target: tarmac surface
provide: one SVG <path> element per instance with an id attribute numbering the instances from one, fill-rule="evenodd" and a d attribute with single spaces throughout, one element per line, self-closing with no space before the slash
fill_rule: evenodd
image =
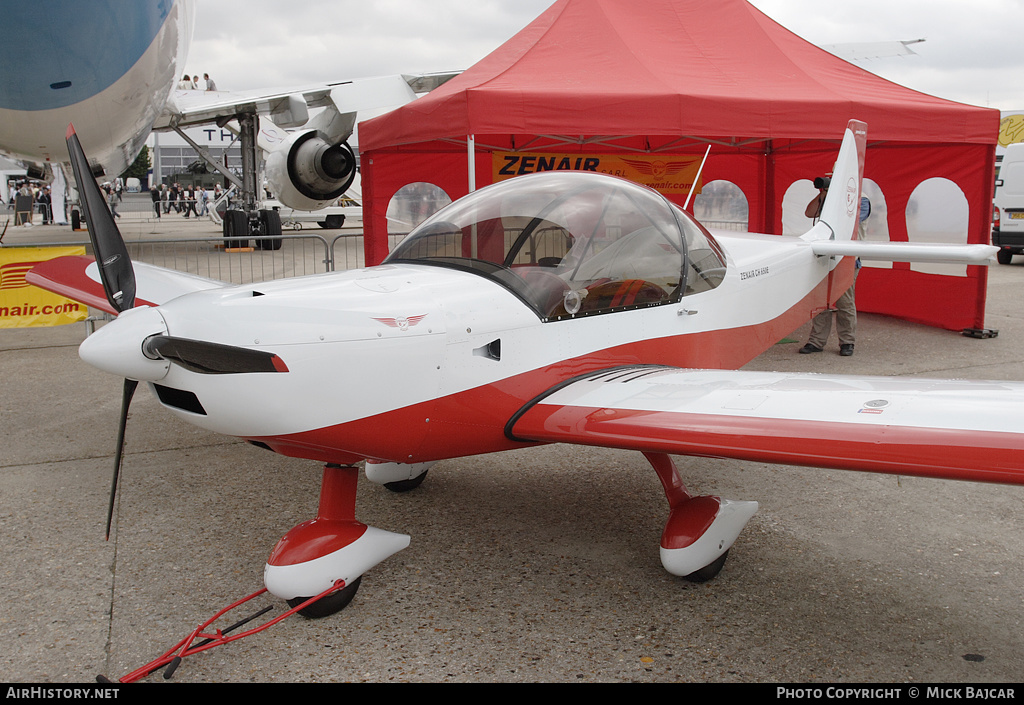
<path id="1" fill-rule="evenodd" d="M 657 548 L 667 508 L 657 477 L 639 453 L 557 445 L 438 463 L 418 490 L 399 495 L 361 481 L 356 517 L 368 524 L 412 535 L 412 545 L 367 573 L 355 600 L 341 613 L 318 621 L 292 616 L 258 635 L 187 658 L 172 682 L 533 682 L 1020 683 L 1024 679 L 1024 488 L 697 458 L 676 458 L 691 492 L 758 501 L 761 507 L 734 546 L 722 574 L 706 584 L 690 584 L 664 572 Z M 165 412 L 143 388 L 133 402 L 112 537 L 103 541 L 122 381 L 86 366 L 76 355 L 84 324 L 49 329 L 0 330 L 0 429 L 0 522 L 3 537 L 0 676 L 2 682 L 92 682 L 98 673 L 116 680 L 160 655 L 221 608 L 262 588 L 262 567 L 274 543 L 286 530 L 316 514 L 321 467 L 315 462 L 287 458 L 186 425 Z M 862 313 L 854 357 L 839 357 L 834 336 L 824 354 L 797 355 L 810 326 L 796 331 L 748 366 L 752 369 L 1024 380 L 1024 259 L 990 268 L 987 325 L 1000 335 L 981 339 Z M 266 594 L 217 625 L 223 627 L 269 604 L 280 615 L 285 605 Z M 4 245 L 21 244 L 21 231 L 7 234 Z"/>

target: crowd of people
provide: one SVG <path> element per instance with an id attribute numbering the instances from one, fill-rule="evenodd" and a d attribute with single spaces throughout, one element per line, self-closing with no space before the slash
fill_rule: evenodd
<path id="1" fill-rule="evenodd" d="M 150 187 L 154 211 L 157 218 L 173 212 L 187 218 L 192 216 L 199 217 L 207 215 L 212 204 L 223 195 L 223 187 L 218 183 L 212 190 L 174 183 Z M 13 215 L 16 208 L 20 211 L 27 198 L 32 205 L 29 216 L 39 214 L 43 225 L 53 223 L 51 187 L 46 184 L 24 180 L 18 182 L 10 181 L 5 191 L 0 194 L 0 208 L 4 207 Z M 112 215 L 116 218 L 122 217 L 117 208 L 122 203 L 124 190 L 122 179 L 105 183 L 100 186 Z M 25 223 L 32 223 L 32 217 L 25 217 Z"/>
<path id="2" fill-rule="evenodd" d="M 205 216 L 209 211 L 210 203 L 220 198 L 223 193 L 221 185 L 217 184 L 212 191 L 199 187 L 183 186 L 177 182 L 171 185 L 161 184 L 159 188 L 155 185 L 150 188 L 150 193 L 156 218 L 169 214 L 172 210 L 176 213 L 188 218 L 193 215 L 197 217 Z"/>
<path id="3" fill-rule="evenodd" d="M 53 221 L 51 189 L 50 185 L 24 180 L 19 182 L 9 181 L 6 196 L 6 206 L 8 211 L 14 212 L 18 207 L 18 199 L 21 198 L 24 204 L 27 198 L 30 206 L 27 212 L 26 224 L 31 224 L 34 213 L 40 214 L 43 224 L 48 224 Z M 0 203 L 4 202 L 5 195 L 0 195 Z"/>

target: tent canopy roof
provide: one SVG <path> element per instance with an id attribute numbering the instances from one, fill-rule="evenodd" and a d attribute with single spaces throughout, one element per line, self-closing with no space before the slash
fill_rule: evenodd
<path id="1" fill-rule="evenodd" d="M 743 0 L 643 0 L 559 0 L 533 22 L 470 69 L 420 99 L 360 126 L 361 151 L 469 135 L 610 135 L 691 136 L 727 140 L 772 139 L 835 139 L 850 118 L 867 121 L 872 141 L 995 144 L 1000 112 L 937 98 L 894 84 L 836 57 L 793 34 Z"/>

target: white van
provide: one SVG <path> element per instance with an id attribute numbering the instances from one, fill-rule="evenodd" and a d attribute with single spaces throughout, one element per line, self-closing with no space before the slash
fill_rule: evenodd
<path id="1" fill-rule="evenodd" d="M 1008 146 L 1000 166 L 994 198 L 996 220 L 992 233 L 992 244 L 1000 248 L 997 254 L 997 259 L 1000 264 L 1009 264 L 1014 254 L 1024 254 L 1024 143 L 1016 143 Z"/>

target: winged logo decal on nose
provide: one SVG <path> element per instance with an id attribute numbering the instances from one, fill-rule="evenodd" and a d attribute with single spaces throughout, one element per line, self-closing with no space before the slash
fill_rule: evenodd
<path id="1" fill-rule="evenodd" d="M 390 327 L 405 331 L 421 322 L 428 314 L 419 315 L 406 317 L 374 317 L 373 319 Z"/>

